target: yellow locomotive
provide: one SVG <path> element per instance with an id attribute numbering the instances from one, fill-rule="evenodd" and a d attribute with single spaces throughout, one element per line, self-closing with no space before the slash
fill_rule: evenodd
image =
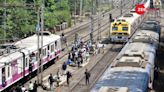
<path id="1" fill-rule="evenodd" d="M 128 40 L 130 33 L 131 26 L 130 28 L 129 23 L 124 20 L 118 20 L 116 21 L 111 23 L 110 36 L 111 41 L 114 42 L 124 42 Z"/>

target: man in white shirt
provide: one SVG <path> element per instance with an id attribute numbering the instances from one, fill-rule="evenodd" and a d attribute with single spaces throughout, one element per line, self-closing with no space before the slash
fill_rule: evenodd
<path id="1" fill-rule="evenodd" d="M 33 92 L 33 88 L 34 86 L 32 82 L 30 80 L 29 88 L 29 92 Z"/>

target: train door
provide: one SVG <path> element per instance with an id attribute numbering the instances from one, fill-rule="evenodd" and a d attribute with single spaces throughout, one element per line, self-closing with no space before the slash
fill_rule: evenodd
<path id="1" fill-rule="evenodd" d="M 13 81 L 16 80 L 17 80 L 18 76 L 18 67 L 17 63 L 18 65 L 17 61 L 13 61 L 12 64 L 12 77 Z"/>
<path id="2" fill-rule="evenodd" d="M 29 55 L 25 56 L 25 71 L 29 69 L 29 56 L 27 56 Z M 25 74 L 27 73 L 26 71 Z"/>
<path id="3" fill-rule="evenodd" d="M 58 42 L 56 40 L 55 43 L 55 49 L 57 49 Z"/>
<path id="4" fill-rule="evenodd" d="M 51 46 L 50 50 L 50 53 L 54 53 L 55 49 L 54 51 L 55 48 L 54 44 L 51 44 L 50 48 Z"/>
<path id="5" fill-rule="evenodd" d="M 17 61 L 18 73 L 18 74 L 23 73 L 23 61 L 22 63 L 23 59 L 24 58 L 19 58 Z"/>
<path id="6" fill-rule="evenodd" d="M 37 56 L 38 55 L 33 52 L 34 53 L 30 54 L 30 59 L 34 64 L 37 60 L 36 59 Z"/>
<path id="7" fill-rule="evenodd" d="M 2 69 L 2 77 L 1 75 L 2 81 L 2 87 L 5 87 L 6 85 L 6 71 L 4 66 Z"/>
<path id="8" fill-rule="evenodd" d="M 52 44 L 49 44 L 47 48 L 47 58 L 48 56 L 48 59 L 52 52 L 50 51 L 51 47 L 49 46 Z M 51 58 L 52 57 L 50 57 L 50 58 Z"/>

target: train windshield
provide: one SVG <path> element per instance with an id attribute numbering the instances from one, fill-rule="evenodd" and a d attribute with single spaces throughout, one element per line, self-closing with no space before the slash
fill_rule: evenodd
<path id="1" fill-rule="evenodd" d="M 112 27 L 113 32 L 114 31 L 117 31 L 118 29 L 118 27 Z"/>
<path id="2" fill-rule="evenodd" d="M 123 32 L 124 31 L 128 31 L 128 27 L 122 27 Z"/>

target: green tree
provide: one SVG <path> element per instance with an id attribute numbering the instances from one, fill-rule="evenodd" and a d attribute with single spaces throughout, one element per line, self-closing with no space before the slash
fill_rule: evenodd
<path id="1" fill-rule="evenodd" d="M 3 32 L 4 34 L 4 22 L 6 22 L 6 32 L 7 36 L 6 37 L 10 39 L 14 37 L 22 38 L 23 37 L 26 35 L 33 33 L 37 24 L 38 19 L 37 16 L 38 7 L 41 6 L 42 0 L 6 0 L 7 1 L 6 3 L 10 5 L 23 6 L 21 7 L 10 7 L 6 8 L 6 19 L 5 21 L 3 16 L 4 12 L 4 8 L 0 7 L 0 28 L 0 38 L 2 38 L 4 37 Z M 44 17 L 44 23 L 46 28 L 53 28 L 55 25 L 60 24 L 64 22 L 68 22 L 70 25 L 71 21 L 70 7 L 68 4 L 68 0 L 45 0 Z M 29 8 L 28 4 L 34 5 L 33 9 Z M 4 3 L 5 0 L 1 0 L 0 1 L 0 2 Z M 28 7 L 23 7 L 26 6 Z"/>

